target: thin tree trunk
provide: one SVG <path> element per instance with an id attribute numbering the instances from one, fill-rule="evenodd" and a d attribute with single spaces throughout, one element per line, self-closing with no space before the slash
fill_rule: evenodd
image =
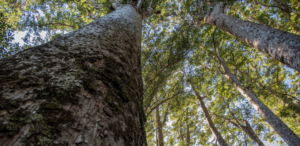
<path id="1" fill-rule="evenodd" d="M 225 72 L 225 77 L 231 80 L 234 84 L 237 89 L 253 106 L 261 115 L 273 128 L 285 141 L 288 145 L 293 146 L 299 146 L 300 144 L 300 139 L 290 128 L 273 113 L 267 106 L 256 97 L 256 95 L 246 88 L 242 86 L 242 84 L 235 75 L 231 73 L 230 69 L 227 66 L 224 60 L 217 53 L 217 58 L 219 61 L 222 67 Z"/>
<path id="2" fill-rule="evenodd" d="M 263 142 L 262 142 L 253 130 L 251 126 L 248 122 L 249 121 L 238 119 L 236 118 L 234 114 L 230 109 L 230 107 L 227 101 L 226 103 L 224 99 L 223 98 L 223 102 L 225 102 L 227 106 L 227 108 L 229 111 L 229 112 L 236 122 L 235 124 L 233 121 L 232 121 L 228 119 L 225 120 L 230 121 L 230 123 L 239 128 L 243 130 L 253 141 L 257 143 L 258 146 L 264 146 Z M 245 126 L 244 125 L 240 123 L 241 122 L 239 121 L 244 122 Z M 224 118 L 223 116 L 222 118 Z"/>
<path id="3" fill-rule="evenodd" d="M 187 145 L 189 146 L 190 144 L 190 137 L 189 124 L 187 122 L 187 139 L 186 137 Z"/>
<path id="4" fill-rule="evenodd" d="M 288 95 L 287 94 L 282 94 L 280 95 L 280 94 L 278 95 L 278 93 L 276 93 L 276 91 L 273 90 L 271 87 L 265 85 L 267 89 L 265 91 L 268 92 L 270 95 L 273 95 L 274 97 L 282 99 L 283 102 L 284 102 L 284 104 L 287 104 L 289 108 L 290 107 L 292 111 L 293 110 L 293 111 L 297 111 L 300 110 L 300 107 L 299 107 L 299 100 L 295 97 L 294 96 L 290 96 L 291 98 L 288 98 Z M 256 82 L 256 85 L 261 88 L 264 86 L 262 82 L 259 79 L 253 79 L 253 78 L 250 79 L 254 82 Z M 242 73 L 245 73 L 247 76 L 250 77 L 250 74 L 246 72 L 242 72 Z M 294 114 L 299 117 L 300 115 L 297 113 Z M 294 103 L 293 100 L 297 100 L 297 103 Z M 291 98 L 293 99 L 292 101 Z"/>
<path id="5" fill-rule="evenodd" d="M 199 94 L 194 88 L 191 84 L 193 91 L 194 89 L 194 92 L 198 99 L 200 103 L 200 105 L 203 111 L 207 121 L 208 121 L 208 124 L 211 130 L 214 134 L 216 136 L 217 140 L 221 146 L 230 146 L 227 143 L 216 128 L 209 114 L 208 110 L 205 105 L 205 103 L 204 103 L 202 98 Z"/>
<path id="6" fill-rule="evenodd" d="M 162 85 L 167 81 L 169 76 L 167 77 L 158 85 L 157 85 L 150 95 L 149 99 L 145 101 L 145 106 L 144 107 L 146 113 L 148 110 L 149 107 L 150 109 L 151 103 L 153 100 L 156 94 Z"/>
<path id="7" fill-rule="evenodd" d="M 187 134 L 186 141 L 188 146 L 190 145 L 190 137 L 189 124 L 188 119 L 187 120 L 186 124 Z M 188 110 L 187 112 L 187 114 L 186 118 L 188 118 L 188 114 Z"/>
<path id="8" fill-rule="evenodd" d="M 221 4 L 216 4 L 211 14 L 207 15 L 204 19 L 204 23 L 210 24 L 215 26 L 224 31 L 236 37 L 254 47 L 260 51 L 267 54 L 273 58 L 294 69 L 300 72 L 300 36 L 273 28 L 259 24 L 243 20 L 226 15 L 223 12 L 223 8 Z"/>
<path id="9" fill-rule="evenodd" d="M 219 132 L 216 128 L 209 114 L 208 109 L 207 109 L 203 100 L 203 96 L 202 98 L 196 90 L 192 83 L 191 84 L 188 78 L 185 74 L 186 73 L 182 73 L 186 76 L 187 80 L 192 88 L 193 91 L 200 103 L 200 105 L 203 111 L 205 117 L 212 132 L 212 133 L 216 136 L 217 140 L 221 146 L 229 146 Z"/>
<path id="10" fill-rule="evenodd" d="M 140 62 L 141 52 L 141 30 L 143 17 L 135 7 L 131 5 L 123 5 L 111 13 L 93 22 L 82 28 L 62 36 L 55 40 L 42 45 L 27 49 L 11 57 L 3 59 L 0 62 L 0 143 L 1 146 L 38 145 L 92 145 L 111 146 L 132 145 L 147 146 L 144 127 L 145 120 L 142 105 L 143 86 L 141 74 L 141 66 Z"/>
<path id="11" fill-rule="evenodd" d="M 163 118 L 162 126 L 164 127 L 166 124 L 170 110 L 171 104 L 172 103 L 171 100 L 168 104 L 166 110 L 162 113 L 164 113 Z"/>
<path id="12" fill-rule="evenodd" d="M 158 138 L 159 140 L 158 135 L 158 129 L 156 129 L 156 145 L 158 146 L 159 145 L 159 141 Z"/>
<path id="13" fill-rule="evenodd" d="M 247 135 L 259 146 L 264 146 L 263 142 L 260 139 L 256 134 L 249 123 L 247 122 L 249 121 L 243 120 L 245 122 L 245 126 L 240 124 L 240 123 L 233 122 L 233 121 L 222 116 L 218 115 L 214 113 L 212 114 L 215 115 L 219 117 L 220 117 L 236 127 L 242 129 L 245 133 Z"/>
<path id="14" fill-rule="evenodd" d="M 244 120 L 244 122 L 245 126 L 244 126 L 240 124 L 239 125 L 242 130 L 255 142 L 258 146 L 264 146 L 263 142 L 262 142 L 258 136 L 256 134 L 252 128 L 248 121 Z"/>
<path id="15" fill-rule="evenodd" d="M 184 140 L 183 136 L 182 123 L 180 123 L 180 140 L 183 141 Z"/>
<path id="16" fill-rule="evenodd" d="M 159 110 L 159 106 L 157 106 L 156 109 L 156 119 L 157 127 L 157 131 L 158 137 L 157 135 L 158 141 L 158 146 L 164 146 L 163 135 L 162 127 L 161 123 Z"/>

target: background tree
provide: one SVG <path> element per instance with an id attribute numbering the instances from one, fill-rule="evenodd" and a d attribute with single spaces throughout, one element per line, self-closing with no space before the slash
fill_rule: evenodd
<path id="1" fill-rule="evenodd" d="M 228 118 L 232 118 L 231 111 L 237 119 L 243 119 L 247 120 L 257 135 L 263 142 L 267 141 L 281 140 L 276 133 L 234 87 L 232 83 L 224 77 L 219 62 L 213 57 L 215 53 L 212 47 L 213 35 L 220 45 L 220 54 L 233 74 L 240 80 L 243 86 L 252 92 L 285 123 L 299 136 L 299 99 L 297 93 L 299 86 L 299 73 L 281 64 L 276 60 L 264 55 L 245 43 L 207 24 L 197 25 L 198 16 L 214 10 L 209 4 L 210 1 L 201 0 L 177 0 L 155 1 L 145 0 L 141 6 L 144 11 L 152 2 L 156 9 L 161 11 L 161 15 L 155 15 L 143 20 L 141 54 L 141 68 L 143 79 L 143 107 L 147 120 L 145 126 L 148 145 L 156 145 L 156 110 L 158 106 L 161 121 L 164 145 L 187 145 L 190 136 L 190 145 L 217 145 L 217 141 L 212 134 L 193 92 L 183 80 L 182 74 L 178 73 L 179 68 L 188 68 L 191 80 L 193 80 L 194 85 L 202 94 L 209 95 L 204 100 L 206 106 L 213 112 Z M 75 1 L 5 1 L 1 1 L 0 10 L 8 20 L 4 21 L 15 31 L 25 30 L 27 34 L 24 39 L 26 45 L 35 45 L 52 40 L 61 39 L 61 35 L 78 28 L 83 29 L 85 25 L 113 11 L 115 5 L 111 5 L 110 1 L 97 0 Z M 298 0 L 286 0 L 282 1 L 260 0 L 250 1 L 245 0 L 241 1 L 228 1 L 224 13 L 229 16 L 267 26 L 299 35 L 299 4 Z M 250 145 L 255 144 L 241 129 L 237 128 L 215 115 L 212 120 L 221 134 L 229 145 Z M 120 0 L 119 3 L 123 4 L 134 1 Z M 41 141 L 48 141 L 44 137 L 40 137 Z M 15 107 L 14 103 L 8 102 L 11 107 Z M 9 112 L 14 112 L 14 108 L 10 108 Z M 90 69 L 83 72 L 91 72 Z M 82 137 L 78 136 L 79 142 Z M 79 57 L 75 55 L 70 58 Z M 104 114 L 109 113 L 108 109 Z M 42 132 L 47 133 L 43 128 Z M 65 82 L 70 79 L 60 81 Z"/>

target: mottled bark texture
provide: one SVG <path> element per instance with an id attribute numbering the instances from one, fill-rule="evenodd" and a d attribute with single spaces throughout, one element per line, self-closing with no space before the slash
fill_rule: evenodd
<path id="1" fill-rule="evenodd" d="M 256 97 L 256 95 L 242 85 L 242 84 L 239 80 L 235 75 L 231 73 L 230 69 L 227 67 L 226 62 L 219 56 L 221 55 L 217 55 L 217 58 L 221 65 L 221 66 L 225 73 L 224 74 L 226 78 L 230 79 L 237 89 L 250 103 L 261 115 L 271 126 L 285 141 L 288 145 L 293 146 L 299 146 L 300 144 L 300 139 L 284 122 L 279 118 L 262 102 Z"/>
<path id="2" fill-rule="evenodd" d="M 266 54 L 288 66 L 297 70 L 300 71 L 300 36 L 273 28 L 264 25 L 258 24 L 252 22 L 246 21 L 223 14 L 222 4 L 216 4 L 212 12 L 204 18 L 204 23 L 211 24 L 228 33 L 251 45 L 260 51 Z"/>
<path id="3" fill-rule="evenodd" d="M 0 146 L 39 145 L 70 145 L 133 146 L 147 146 L 144 129 L 144 124 L 145 120 L 142 105 L 142 84 L 140 60 L 142 16 L 132 5 L 123 5 L 111 13 L 93 22 L 82 28 L 72 32 L 45 44 L 27 49 L 13 56 L 0 61 L 0 142 Z"/>
<path id="4" fill-rule="evenodd" d="M 203 102 L 203 97 L 200 96 L 199 93 L 198 93 L 193 85 L 193 84 L 190 83 L 191 86 L 193 91 L 200 103 L 200 105 L 203 111 L 205 117 L 212 132 L 215 136 L 217 139 L 217 140 L 221 146 L 229 146 L 222 136 L 221 135 L 215 126 L 212 120 L 210 114 L 209 116 L 209 112 L 205 105 L 204 100 Z"/>

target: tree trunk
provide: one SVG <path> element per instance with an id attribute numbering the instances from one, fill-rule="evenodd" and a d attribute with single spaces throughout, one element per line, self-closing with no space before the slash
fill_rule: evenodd
<path id="1" fill-rule="evenodd" d="M 212 132 L 215 136 L 216 136 L 217 140 L 221 146 L 229 146 L 223 138 L 219 132 L 216 128 L 210 116 L 207 108 L 206 107 L 202 97 L 199 94 L 196 90 L 192 83 L 191 83 L 188 81 L 191 86 L 193 91 L 200 103 L 200 105 L 203 111 L 205 117 Z M 187 80 L 189 80 L 188 78 Z"/>
<path id="2" fill-rule="evenodd" d="M 187 134 L 186 141 L 188 146 L 190 145 L 190 137 L 189 124 L 188 120 L 187 119 L 186 126 L 187 130 Z"/>
<path id="3" fill-rule="evenodd" d="M 254 47 L 260 51 L 267 54 L 273 58 L 294 69 L 300 72 L 300 36 L 273 28 L 264 25 L 258 24 L 252 22 L 246 21 L 223 14 L 223 9 L 221 4 L 216 4 L 214 8 L 212 13 L 204 17 L 204 23 L 210 24 L 215 26 L 224 31 L 236 37 Z"/>
<path id="4" fill-rule="evenodd" d="M 156 116 L 157 130 L 158 138 L 157 136 L 158 140 L 158 146 L 164 146 L 163 135 L 162 127 L 159 113 L 159 106 L 157 106 L 156 109 Z"/>
<path id="5" fill-rule="evenodd" d="M 262 142 L 258 136 L 256 134 L 248 122 L 249 121 L 244 120 L 245 124 L 245 126 L 239 124 L 239 126 L 252 140 L 259 146 L 264 146 L 263 142 Z"/>
<path id="6" fill-rule="evenodd" d="M 218 59 L 221 65 L 221 66 L 225 72 L 225 77 L 231 80 L 234 84 L 237 89 L 253 106 L 261 115 L 273 128 L 285 141 L 288 145 L 293 146 L 299 146 L 300 144 L 300 138 L 282 121 L 262 102 L 256 97 L 256 95 L 246 88 L 243 87 L 242 84 L 235 75 L 231 73 L 230 69 L 227 66 L 224 60 L 218 55 L 217 54 L 217 59 Z"/>
<path id="7" fill-rule="evenodd" d="M 183 135 L 183 129 L 182 131 L 183 127 L 182 129 L 182 123 L 180 123 L 180 140 L 183 141 L 184 140 Z"/>
<path id="8" fill-rule="evenodd" d="M 158 138 L 159 140 L 158 135 L 158 129 L 156 129 L 156 145 L 158 146 L 159 145 Z"/>
<path id="9" fill-rule="evenodd" d="M 141 29 L 143 16 L 131 5 L 123 5 L 111 13 L 91 23 L 84 27 L 60 37 L 55 40 L 42 45 L 27 49 L 13 56 L 0 61 L 0 142 L 1 146 L 38 145 L 84 145 L 119 146 L 136 145 L 143 146 L 147 145 L 144 128 L 144 124 L 145 120 L 142 105 L 142 95 L 143 95 L 140 59 L 141 55 Z"/>

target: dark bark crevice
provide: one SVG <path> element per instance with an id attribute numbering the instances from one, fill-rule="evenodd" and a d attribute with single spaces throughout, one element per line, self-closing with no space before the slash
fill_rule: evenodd
<path id="1" fill-rule="evenodd" d="M 124 5 L 123 7 L 95 21 L 84 27 L 62 36 L 50 42 L 36 47 L 30 48 L 15 55 L 4 59 L 0 61 L 0 99 L 6 103 L 0 105 L 0 145 L 45 145 L 64 144 L 73 145 L 77 144 L 100 145 L 147 145 L 144 128 L 145 116 L 142 107 L 142 97 L 143 87 L 142 83 L 140 58 L 141 30 L 142 16 L 130 5 Z"/>

